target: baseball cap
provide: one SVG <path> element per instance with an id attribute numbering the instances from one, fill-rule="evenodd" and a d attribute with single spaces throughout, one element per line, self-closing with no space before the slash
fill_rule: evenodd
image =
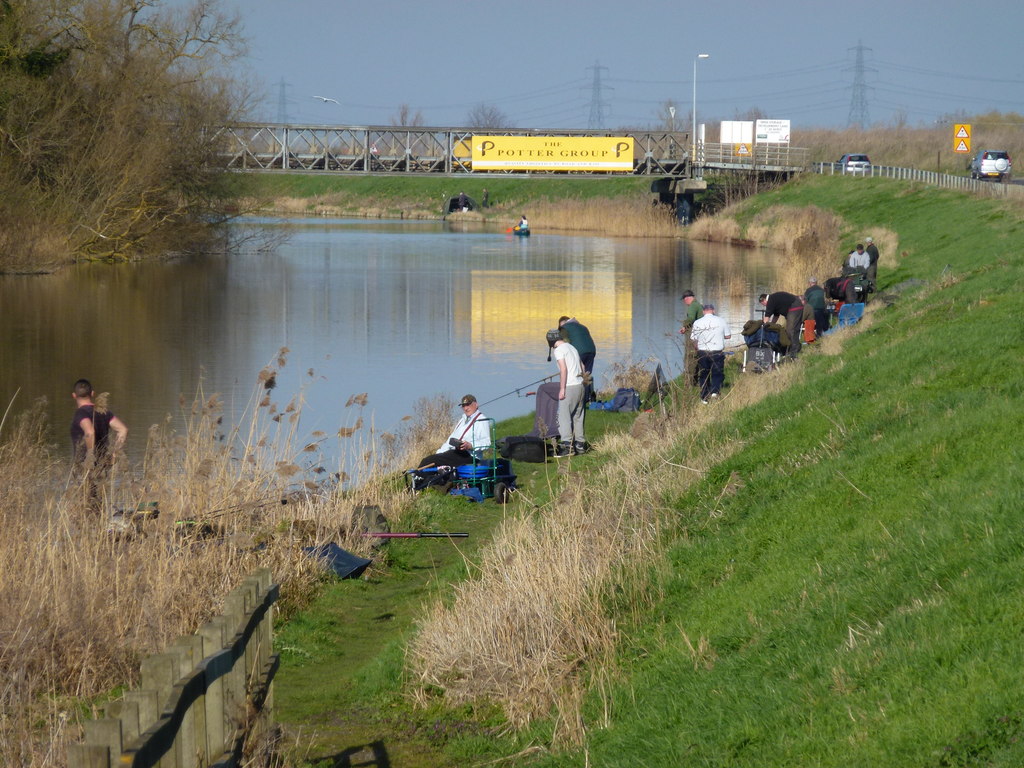
<path id="1" fill-rule="evenodd" d="M 695 295 L 693 291 L 689 289 L 688 289 L 683 292 L 681 298 L 694 297 Z"/>
<path id="2" fill-rule="evenodd" d="M 703 305 L 704 310 L 715 310 L 715 306 L 714 303 L 710 302 L 704 302 Z"/>
<path id="3" fill-rule="evenodd" d="M 465 406 L 477 402 L 475 396 L 471 394 L 467 394 L 462 397 L 460 402 L 460 406 Z"/>

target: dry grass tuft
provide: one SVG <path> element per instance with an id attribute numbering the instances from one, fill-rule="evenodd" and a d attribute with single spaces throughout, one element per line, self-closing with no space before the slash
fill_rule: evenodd
<path id="1" fill-rule="evenodd" d="M 598 232 L 611 236 L 634 237 L 668 237 L 677 238 L 682 236 L 678 222 L 671 210 L 663 206 L 652 206 L 649 199 L 606 199 L 539 201 L 531 203 L 531 229 L 588 232 Z"/>
<path id="2" fill-rule="evenodd" d="M 658 361 L 653 358 L 648 358 L 640 361 L 630 360 L 613 361 L 607 368 L 604 374 L 604 378 L 608 383 L 608 389 L 600 393 L 603 399 L 609 399 L 618 388 L 631 388 L 644 395 L 650 391 L 654 374 L 653 370 Z"/>
<path id="3" fill-rule="evenodd" d="M 759 244 L 783 253 L 785 257 L 777 277 L 781 285 L 805 287 L 809 276 L 820 276 L 819 281 L 838 273 L 842 262 L 840 236 L 843 229 L 843 220 L 833 213 L 813 206 L 794 208 L 775 206 L 761 213 L 752 221 L 747 230 L 748 236 Z"/>
<path id="4" fill-rule="evenodd" d="M 738 222 L 732 218 L 728 208 L 715 215 L 698 217 L 690 226 L 688 230 L 688 239 L 728 243 L 741 241 L 741 228 Z"/>

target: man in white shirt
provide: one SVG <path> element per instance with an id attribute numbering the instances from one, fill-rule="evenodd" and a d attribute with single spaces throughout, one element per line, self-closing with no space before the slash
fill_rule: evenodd
<path id="1" fill-rule="evenodd" d="M 703 304 L 703 316 L 694 322 L 691 328 L 691 339 L 697 351 L 697 368 L 701 402 L 705 404 L 719 396 L 724 382 L 724 353 L 725 341 L 731 337 L 726 322 L 715 314 L 715 305 L 711 302 Z"/>
<path id="2" fill-rule="evenodd" d="M 423 458 L 418 465 L 420 469 L 438 466 L 447 466 L 451 467 L 469 464 L 482 458 L 484 450 L 491 446 L 491 420 L 484 416 L 475 397 L 471 393 L 462 397 L 460 404 L 463 414 L 456 424 L 445 443 L 440 446 L 437 452 Z"/>
<path id="3" fill-rule="evenodd" d="M 858 243 L 854 251 L 849 254 L 845 266 L 844 273 L 855 272 L 865 273 L 870 265 L 870 256 L 865 251 L 863 244 Z"/>
<path id="4" fill-rule="evenodd" d="M 589 448 L 585 440 L 584 425 L 586 410 L 584 400 L 585 389 L 583 374 L 584 370 L 578 351 L 567 341 L 561 338 L 560 331 L 555 329 L 548 332 L 547 338 L 551 354 L 557 363 L 559 371 L 559 398 L 558 417 L 559 443 L 555 453 L 556 458 L 585 453 Z"/>

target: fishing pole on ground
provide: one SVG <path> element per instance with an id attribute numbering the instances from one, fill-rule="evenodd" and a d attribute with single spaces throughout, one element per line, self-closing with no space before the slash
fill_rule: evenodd
<path id="1" fill-rule="evenodd" d="M 451 533 L 443 532 L 365 532 L 361 534 L 363 537 L 384 538 L 466 538 L 470 535 L 465 532 L 453 532 Z"/>
<path id="2" fill-rule="evenodd" d="M 515 395 L 524 396 L 520 393 L 527 388 L 547 381 L 555 378 L 560 374 L 552 374 L 541 379 L 522 386 L 504 394 L 480 404 L 482 407 L 508 396 L 515 394 Z M 534 392 L 526 392 L 526 396 L 537 394 Z"/>

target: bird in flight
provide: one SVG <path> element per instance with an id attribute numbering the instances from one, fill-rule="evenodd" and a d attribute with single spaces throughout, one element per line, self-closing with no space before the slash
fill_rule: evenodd
<path id="1" fill-rule="evenodd" d="M 327 97 L 313 95 L 312 98 L 320 100 L 325 103 L 329 103 L 340 104 L 336 99 Z"/>

